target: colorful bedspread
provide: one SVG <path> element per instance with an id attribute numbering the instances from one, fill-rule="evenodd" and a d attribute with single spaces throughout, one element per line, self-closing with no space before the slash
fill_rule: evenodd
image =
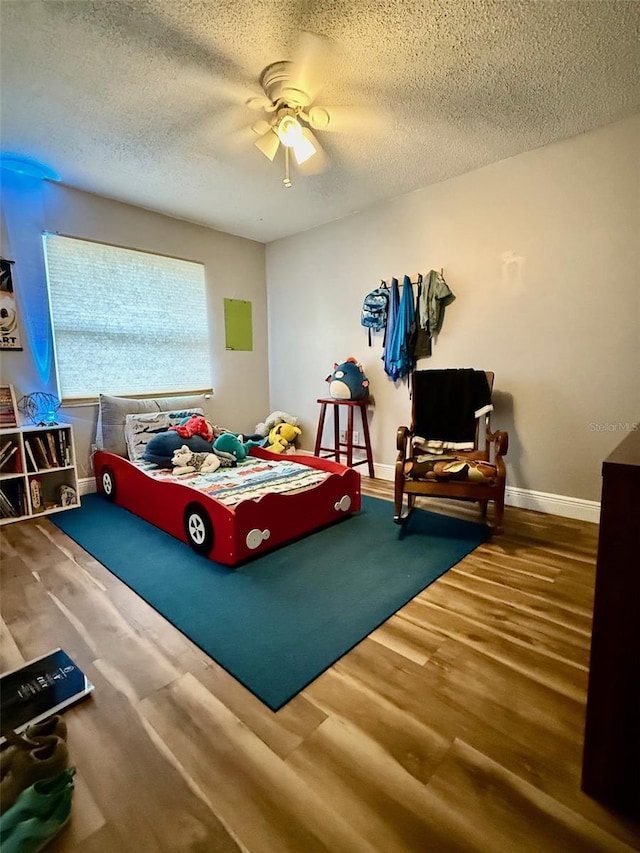
<path id="1" fill-rule="evenodd" d="M 171 469 L 160 469 L 149 463 L 137 463 L 139 467 L 148 475 L 163 481 L 171 481 L 183 484 L 202 492 L 228 506 L 233 506 L 245 500 L 256 500 L 270 492 L 287 493 L 309 488 L 324 480 L 328 476 L 327 472 L 310 468 L 302 464 L 286 460 L 262 460 L 249 458 L 234 468 L 222 468 L 211 474 L 202 474 L 195 472 L 176 476 Z"/>

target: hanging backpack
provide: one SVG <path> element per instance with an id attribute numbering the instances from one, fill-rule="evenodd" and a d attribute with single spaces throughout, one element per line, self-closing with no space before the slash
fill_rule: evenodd
<path id="1" fill-rule="evenodd" d="M 371 331 L 382 331 L 386 327 L 389 299 L 389 290 L 386 282 L 381 281 L 381 285 L 377 288 L 366 295 L 363 302 L 361 317 L 361 325 L 368 329 L 368 336 L 369 346 L 372 346 Z"/>

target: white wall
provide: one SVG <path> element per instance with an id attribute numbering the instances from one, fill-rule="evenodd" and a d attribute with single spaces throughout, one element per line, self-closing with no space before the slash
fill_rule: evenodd
<path id="1" fill-rule="evenodd" d="M 375 399 L 371 424 L 375 458 L 383 474 L 394 463 L 396 426 L 409 420 L 410 403 L 406 387 L 392 384 L 382 371 L 380 336 L 370 350 L 359 320 L 362 297 L 380 280 L 441 267 L 457 299 L 447 310 L 443 331 L 432 358 L 419 363 L 419 367 L 477 367 L 496 371 L 495 425 L 510 430 L 509 485 L 590 500 L 599 499 L 601 460 L 624 436 L 616 425 L 640 421 L 640 180 L 639 175 L 640 115 L 569 140 L 515 157 L 266 247 L 269 325 L 265 287 L 264 245 L 53 184 L 43 185 L 39 229 L 27 228 L 3 191 L 2 254 L 12 259 L 26 351 L 1 353 L 0 382 L 13 382 L 19 395 L 36 390 L 50 390 L 54 376 L 39 373 L 25 330 L 35 333 L 31 320 L 47 301 L 39 248 L 41 229 L 202 261 L 206 266 L 212 334 L 211 362 L 216 395 L 209 415 L 225 427 L 249 431 L 271 411 L 280 408 L 302 418 L 303 446 L 312 449 L 317 419 L 317 398 L 327 394 L 325 379 L 334 361 L 355 355 L 365 364 Z M 225 351 L 222 311 L 224 297 L 252 300 L 255 348 L 251 354 Z M 75 427 L 82 476 L 90 475 L 89 450 L 95 426 L 96 406 L 65 410 Z"/>
<path id="2" fill-rule="evenodd" d="M 282 409 L 301 416 L 304 447 L 312 448 L 317 418 L 316 399 L 328 393 L 324 379 L 334 363 L 353 355 L 363 362 L 375 400 L 371 423 L 375 460 L 383 466 L 394 464 L 396 427 L 409 421 L 410 403 L 406 386 L 392 383 L 382 371 L 380 336 L 370 349 L 359 320 L 362 297 L 381 280 L 441 268 L 457 299 L 447 310 L 443 330 L 431 358 L 420 361 L 419 368 L 472 367 L 496 371 L 494 426 L 509 430 L 508 480 L 509 486 L 594 501 L 599 499 L 601 460 L 625 437 L 617 424 L 640 422 L 640 182 L 639 177 L 640 115 L 586 134 L 524 154 L 398 198 L 380 206 L 267 246 L 271 409 Z"/>
<path id="3" fill-rule="evenodd" d="M 268 413 L 267 317 L 265 281 L 265 245 L 51 183 L 41 183 L 29 193 L 16 194 L 5 174 L 2 202 L 2 255 L 14 261 L 14 284 L 20 312 L 24 352 L 2 352 L 0 382 L 14 384 L 18 396 L 38 390 L 56 392 L 55 373 L 50 359 L 45 370 L 37 357 L 38 349 L 45 347 L 50 333 L 40 231 L 45 230 L 197 261 L 205 265 L 211 338 L 210 358 L 212 382 L 216 394 L 208 407 L 208 414 L 216 423 L 232 430 L 250 432 Z M 252 301 L 253 329 L 253 352 L 234 352 L 225 350 L 223 307 L 224 297 Z M 63 417 L 73 423 L 80 477 L 91 476 L 90 446 L 95 434 L 97 405 L 65 407 Z M 180 295 L 177 291 L 173 304 L 166 306 L 168 322 L 189 323 L 180 310 Z M 87 282 L 88 299 L 91 285 Z"/>

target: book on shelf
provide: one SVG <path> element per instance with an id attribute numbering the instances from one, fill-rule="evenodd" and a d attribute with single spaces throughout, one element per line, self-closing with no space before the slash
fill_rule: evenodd
<path id="1" fill-rule="evenodd" d="M 64 448 L 64 437 L 63 430 L 58 430 L 55 435 L 57 448 L 57 453 L 59 461 L 60 466 L 66 466 L 66 462 Z"/>
<path id="2" fill-rule="evenodd" d="M 18 426 L 17 415 L 17 405 L 14 390 L 12 385 L 2 385 L 0 388 L 0 428 L 14 428 Z"/>
<path id="3" fill-rule="evenodd" d="M 30 478 L 29 484 L 31 501 L 32 514 L 43 512 L 45 508 L 42 502 L 42 485 L 41 478 L 37 476 Z"/>
<path id="4" fill-rule="evenodd" d="M 27 462 L 28 467 L 31 466 L 34 472 L 38 472 L 38 465 L 29 439 L 25 437 L 25 446 Z"/>
<path id="5" fill-rule="evenodd" d="M 20 514 L 15 506 L 2 489 L 0 489 L 0 516 L 4 518 L 14 517 L 15 519 Z"/>
<path id="6" fill-rule="evenodd" d="M 13 444 L 14 443 L 12 439 L 8 439 L 0 448 L 0 463 Z"/>
<path id="7" fill-rule="evenodd" d="M 47 432 L 46 435 L 47 443 L 49 451 L 49 457 L 53 468 L 54 467 L 61 467 L 61 463 L 58 457 L 55 441 L 54 437 L 52 432 Z"/>
<path id="8" fill-rule="evenodd" d="M 31 661 L 16 669 L 3 674 L 0 678 L 0 711 L 3 723 L 3 729 L 10 729 L 19 733 L 28 726 L 64 709 L 87 696 L 94 690 L 94 686 L 77 665 L 62 649 L 58 648 L 41 657 Z M 0 737 L 0 744 L 5 741 L 5 737 Z"/>
<path id="9" fill-rule="evenodd" d="M 28 516 L 29 514 L 28 500 L 24 482 L 20 482 L 18 489 L 18 494 L 20 509 L 20 514 L 23 516 Z"/>
<path id="10" fill-rule="evenodd" d="M 14 446 L 3 455 L 0 459 L 0 469 L 6 471 L 5 465 L 12 459 L 18 450 L 18 445 L 14 443 Z M 16 461 L 16 472 L 19 472 L 19 466 Z M 15 458 L 19 461 L 19 456 Z"/>
<path id="11" fill-rule="evenodd" d="M 39 467 L 46 469 L 52 467 L 49 461 L 44 442 L 41 436 L 37 435 L 33 438 L 35 438 L 35 445 L 37 452 L 39 464 Z"/>

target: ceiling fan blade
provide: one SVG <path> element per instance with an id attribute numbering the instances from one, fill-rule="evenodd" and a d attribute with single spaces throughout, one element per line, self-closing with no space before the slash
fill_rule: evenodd
<path id="1" fill-rule="evenodd" d="M 229 110 L 218 115 L 210 115 L 203 119 L 187 133 L 183 133 L 180 140 L 180 145 L 187 145 L 189 150 L 206 157 L 214 158 L 220 162 L 235 163 L 241 160 L 248 162 L 253 158 L 252 144 L 256 139 L 256 135 L 252 131 L 251 127 L 240 121 L 235 111 Z M 251 155 L 248 160 L 244 157 L 243 152 Z"/>
<path id="2" fill-rule="evenodd" d="M 181 75 L 181 79 L 192 95 L 198 96 L 202 103 L 212 108 L 217 105 L 235 104 L 244 110 L 246 105 L 253 109 L 253 101 L 259 102 L 255 109 L 261 109 L 269 103 L 264 93 L 260 89 L 257 83 L 237 82 L 231 79 L 225 79 L 213 72 L 200 69 L 185 69 Z"/>
<path id="3" fill-rule="evenodd" d="M 267 121 L 263 119 L 260 119 L 251 126 L 251 130 L 257 135 L 262 136 L 272 129 L 271 124 Z"/>
<path id="4" fill-rule="evenodd" d="M 312 128 L 330 133 L 356 132 L 369 133 L 378 133 L 388 129 L 391 121 L 383 109 L 354 106 L 322 106 L 314 106 L 307 111 L 308 121 Z"/>
<path id="5" fill-rule="evenodd" d="M 309 31 L 302 31 L 290 65 L 290 86 L 308 94 L 310 101 L 314 100 L 320 90 L 328 55 L 330 42 L 326 37 Z"/>
<path id="6" fill-rule="evenodd" d="M 267 96 L 263 94 L 264 95 L 253 95 L 246 100 L 246 106 L 253 111 L 268 110 L 273 106 Z"/>
<path id="7" fill-rule="evenodd" d="M 274 131 L 270 127 L 269 130 L 258 138 L 254 143 L 257 148 L 270 160 L 273 161 L 280 145 L 280 140 Z"/>

